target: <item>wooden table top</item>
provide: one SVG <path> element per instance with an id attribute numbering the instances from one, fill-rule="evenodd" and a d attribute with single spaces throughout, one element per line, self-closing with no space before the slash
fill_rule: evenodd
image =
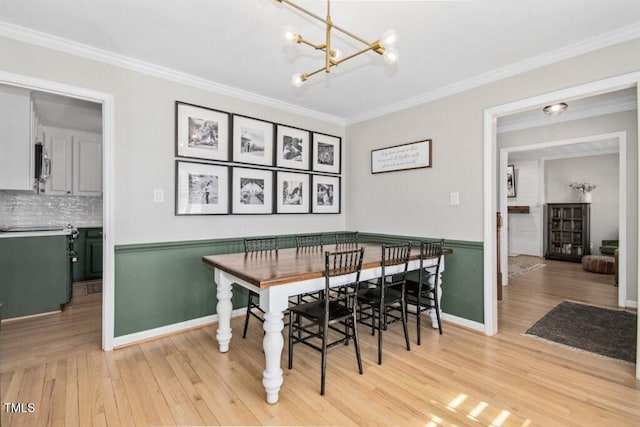
<path id="1" fill-rule="evenodd" d="M 331 252 L 336 250 L 335 245 L 326 245 L 321 249 L 305 249 L 289 248 L 271 252 L 237 253 L 203 256 L 203 262 L 207 265 L 224 271 L 258 287 L 262 288 L 289 283 L 324 277 L 325 259 L 324 254 L 327 250 Z M 361 243 L 357 247 L 365 247 L 362 269 L 381 267 L 382 244 L 376 243 Z M 411 252 L 410 259 L 415 260 L 419 259 L 419 247 L 413 247 Z M 444 249 L 443 254 L 448 255 L 453 252 L 449 249 Z"/>

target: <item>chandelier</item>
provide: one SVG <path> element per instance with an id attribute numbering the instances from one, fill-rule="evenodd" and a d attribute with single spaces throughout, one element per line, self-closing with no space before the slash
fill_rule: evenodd
<path id="1" fill-rule="evenodd" d="M 398 38 L 397 33 L 393 30 L 388 30 L 384 32 L 379 40 L 369 42 L 334 24 L 331 18 L 330 11 L 330 0 L 327 0 L 327 11 L 326 18 L 321 17 L 288 0 L 275 0 L 281 3 L 283 3 L 325 24 L 325 39 L 324 43 L 318 44 L 313 43 L 305 39 L 294 29 L 288 26 L 284 28 L 283 35 L 288 42 L 307 45 L 317 50 L 324 52 L 325 60 L 323 66 L 314 71 L 305 73 L 297 73 L 293 75 L 291 81 L 294 86 L 301 87 L 308 78 L 323 71 L 330 74 L 331 68 L 360 55 L 366 52 L 371 51 L 382 55 L 386 63 L 393 64 L 397 62 L 399 55 L 398 51 L 394 47 Z M 337 49 L 332 49 L 331 44 L 331 33 L 332 29 L 338 31 L 363 44 L 365 47 L 347 56 L 342 57 L 342 53 Z"/>

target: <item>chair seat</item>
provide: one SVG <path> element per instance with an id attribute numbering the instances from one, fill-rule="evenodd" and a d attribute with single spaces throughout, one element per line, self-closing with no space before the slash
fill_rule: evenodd
<path id="1" fill-rule="evenodd" d="M 376 287 L 374 288 L 366 288 L 358 292 L 358 299 L 365 302 L 379 304 L 382 296 L 381 287 Z M 387 288 L 385 296 L 385 305 L 390 305 L 398 303 L 402 300 L 402 295 L 400 291 L 392 288 Z"/>
<path id="2" fill-rule="evenodd" d="M 318 300 L 298 305 L 289 309 L 291 311 L 318 322 L 323 321 L 325 316 L 325 300 Z M 329 323 L 333 323 L 344 319 L 353 315 L 353 311 L 336 301 L 329 301 Z"/>

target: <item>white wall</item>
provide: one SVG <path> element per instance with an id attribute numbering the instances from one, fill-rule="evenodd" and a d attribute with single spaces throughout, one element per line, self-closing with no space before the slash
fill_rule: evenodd
<path id="1" fill-rule="evenodd" d="M 338 124 L 223 95 L 199 88 L 143 74 L 50 49 L 0 37 L 0 57 L 12 59 L 1 63 L 0 70 L 111 94 L 115 96 L 115 189 L 114 193 L 115 215 L 114 244 L 142 243 L 274 234 L 340 230 L 345 228 L 345 213 L 335 215 L 283 215 L 257 216 L 239 215 L 217 216 L 174 216 L 175 168 L 175 101 L 181 101 L 337 136 L 344 137 L 344 127 Z M 153 203 L 153 189 L 164 189 L 164 203 Z M 343 147 L 343 163 L 348 155 Z M 343 188 L 343 201 L 349 191 Z"/>
<path id="2" fill-rule="evenodd" d="M 599 254 L 599 248 L 602 240 L 618 239 L 618 219 L 619 187 L 618 180 L 619 168 L 618 153 L 594 156 L 553 160 L 546 161 L 545 169 L 546 173 L 545 180 L 546 199 L 548 203 L 579 202 L 578 193 L 568 186 L 574 182 L 587 182 L 598 185 L 592 194 L 590 230 L 591 254 Z"/>
<path id="3" fill-rule="evenodd" d="M 347 127 L 347 168 L 349 172 L 347 187 L 350 196 L 347 202 L 347 228 L 366 231 L 396 233 L 472 241 L 483 241 L 483 212 L 484 200 L 483 159 L 483 116 L 485 109 L 640 70 L 640 38 L 595 51 L 473 89 Z M 433 168 L 371 175 L 370 170 L 370 150 L 428 138 L 433 140 Z M 637 118 L 633 118 L 633 131 L 627 132 L 628 150 L 628 228 L 629 246 L 628 299 L 637 300 L 637 268 L 633 260 L 637 259 L 637 194 L 638 190 L 637 165 Z M 542 132 L 535 141 L 521 140 L 520 144 L 561 139 Z M 449 206 L 449 192 L 460 192 L 460 206 Z M 584 132 L 588 135 L 596 134 L 582 128 L 574 130 L 575 123 L 562 131 L 567 134 Z M 371 198 L 371 189 L 381 196 Z M 629 116 L 637 116 L 637 112 L 629 112 Z"/>
<path id="4" fill-rule="evenodd" d="M 543 256 L 543 251 L 541 243 L 544 226 L 542 222 L 542 214 L 543 208 L 542 203 L 543 197 L 540 186 L 542 172 L 539 160 L 522 162 L 508 162 L 514 165 L 516 180 L 516 197 L 508 199 L 508 205 L 515 206 L 529 206 L 529 213 L 516 213 L 508 214 L 509 253 L 515 255 L 519 254 L 537 256 Z"/>
<path id="5" fill-rule="evenodd" d="M 347 186 L 350 196 L 347 202 L 347 228 L 381 232 L 400 233 L 411 235 L 442 236 L 446 238 L 479 241 L 483 241 L 483 113 L 486 108 L 609 77 L 640 70 L 640 38 L 632 41 L 596 51 L 490 84 L 347 127 L 347 147 L 349 178 Z M 370 150 L 429 138 L 433 140 L 433 168 L 371 175 L 370 170 Z M 636 157 L 637 132 L 629 136 L 630 144 L 629 159 Z M 460 206 L 449 206 L 449 194 L 453 191 L 460 192 Z M 637 193 L 636 179 L 630 179 L 632 186 L 628 188 L 631 195 Z M 372 187 L 383 196 L 384 203 L 377 197 L 370 197 Z"/>

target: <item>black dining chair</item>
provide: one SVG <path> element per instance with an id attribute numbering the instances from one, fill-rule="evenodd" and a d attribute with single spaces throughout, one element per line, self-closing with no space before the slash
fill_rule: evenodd
<path id="1" fill-rule="evenodd" d="M 421 314 L 431 309 L 435 310 L 438 327 L 440 336 L 442 333 L 442 326 L 440 316 L 438 285 L 444 241 L 442 238 L 438 240 L 428 240 L 420 242 L 420 266 L 417 280 L 407 279 L 406 287 L 407 291 L 406 303 L 415 305 L 415 311 L 417 323 L 417 344 L 421 345 Z"/>
<path id="2" fill-rule="evenodd" d="M 316 234 L 310 234 L 296 235 L 296 247 L 298 252 L 302 255 L 312 254 L 316 253 L 319 257 L 324 255 L 324 238 L 322 234 L 318 233 Z M 321 298 L 323 291 L 317 291 L 296 296 L 293 303 L 298 304 L 304 302 L 309 302 Z"/>
<path id="3" fill-rule="evenodd" d="M 296 235 L 296 249 L 307 249 L 312 250 L 317 249 L 322 250 L 324 245 L 324 240 L 322 234 L 305 234 L 301 235 Z"/>
<path id="4" fill-rule="evenodd" d="M 250 238 L 245 238 L 244 240 L 245 256 L 266 256 L 278 251 L 279 243 L 277 235 L 276 237 Z M 253 316 L 261 322 L 264 322 L 264 312 L 259 305 L 259 294 L 249 289 L 249 292 L 243 334 L 243 338 L 246 338 L 250 317 Z"/>
<path id="5" fill-rule="evenodd" d="M 356 294 L 358 286 L 364 251 L 363 247 L 356 249 L 332 252 L 325 252 L 325 285 L 322 299 L 315 301 L 298 304 L 289 308 L 288 351 L 288 368 L 293 369 L 293 344 L 304 344 L 322 353 L 321 362 L 321 395 L 325 395 L 327 349 L 341 343 L 347 345 L 352 338 L 354 343 L 359 373 L 363 373 L 356 321 Z M 340 334 L 340 338 L 334 337 L 334 333 Z M 332 333 L 331 342 L 329 335 L 330 331 Z M 349 286 L 352 282 L 356 286 Z"/>
<path id="6" fill-rule="evenodd" d="M 382 364 L 382 339 L 383 331 L 386 331 L 389 324 L 401 321 L 405 337 L 406 349 L 410 351 L 410 345 L 408 333 L 405 297 L 405 283 L 411 246 L 411 242 L 400 244 L 382 244 L 381 266 L 382 270 L 381 276 L 376 285 L 359 290 L 357 294 L 359 313 L 359 322 L 371 327 L 372 334 L 378 333 L 378 364 Z"/>
<path id="7" fill-rule="evenodd" d="M 358 232 L 346 232 L 342 233 L 335 233 L 335 243 L 338 248 L 342 247 L 357 246 L 358 244 Z"/>

